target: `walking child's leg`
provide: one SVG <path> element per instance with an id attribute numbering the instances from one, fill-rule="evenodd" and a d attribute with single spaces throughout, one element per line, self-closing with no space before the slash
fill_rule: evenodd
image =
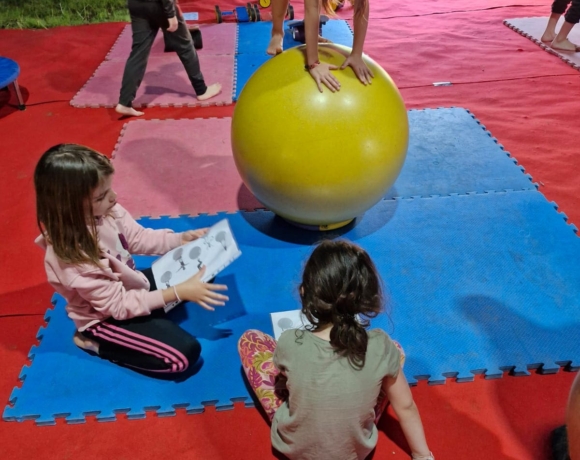
<path id="1" fill-rule="evenodd" d="M 198 100 L 206 100 L 217 95 L 221 92 L 221 84 L 217 83 L 206 86 L 206 84 L 200 66 L 199 58 L 195 50 L 191 36 L 184 19 L 181 13 L 177 10 L 178 28 L 175 32 L 170 32 L 163 30 L 165 41 L 171 48 L 175 50 L 185 69 L 196 94 Z"/>
<path id="2" fill-rule="evenodd" d="M 547 26 L 541 38 L 541 42 L 552 42 L 556 37 L 556 27 L 559 20 L 561 16 L 566 10 L 568 4 L 571 0 L 555 0 L 552 5 L 551 10 L 551 14 L 549 18 Z"/>
<path id="3" fill-rule="evenodd" d="M 271 39 L 266 51 L 267 54 L 274 55 L 281 53 L 283 51 L 284 25 L 284 21 L 290 0 L 272 0 L 271 4 L 272 8 L 272 24 Z"/>
<path id="4" fill-rule="evenodd" d="M 273 360 L 273 356 L 277 342 L 270 336 L 257 330 L 248 330 L 240 338 L 238 344 L 238 349 L 242 363 L 243 368 L 249 383 L 259 399 L 259 400 L 271 421 L 276 411 L 283 401 L 276 395 L 277 377 L 279 372 L 274 365 Z"/>
<path id="5" fill-rule="evenodd" d="M 119 102 L 116 108 L 117 112 L 123 115 L 136 116 L 143 115 L 143 113 L 132 108 L 132 104 L 145 73 L 150 51 L 159 27 L 147 17 L 152 13 L 148 10 L 159 6 L 154 3 L 144 3 L 131 0 L 128 2 L 131 19 L 132 37 L 132 47 L 130 55 L 126 63 L 123 76 L 120 94 Z"/>
<path id="6" fill-rule="evenodd" d="M 576 52 L 580 51 L 580 47 L 568 40 L 568 36 L 573 28 L 580 20 L 580 0 L 572 0 L 572 3 L 565 15 L 565 20 L 558 33 L 551 45 L 552 48 L 560 50 Z"/>
<path id="7" fill-rule="evenodd" d="M 385 391 L 381 385 L 381 389 L 377 401 L 375 408 L 375 424 L 377 424 L 385 409 L 389 402 Z M 406 356 L 403 348 L 398 342 L 393 340 L 393 342 L 400 352 L 400 368 L 399 372 L 403 372 L 403 368 L 405 361 Z"/>

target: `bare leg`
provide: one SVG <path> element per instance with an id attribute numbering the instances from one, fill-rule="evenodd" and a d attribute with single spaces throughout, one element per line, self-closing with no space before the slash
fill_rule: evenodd
<path id="1" fill-rule="evenodd" d="M 575 24 L 565 21 L 560 30 L 558 34 L 552 42 L 551 45 L 552 48 L 558 50 L 577 52 L 580 51 L 580 47 L 573 43 L 568 40 L 568 36 Z"/>
<path id="2" fill-rule="evenodd" d="M 272 26 L 271 39 L 266 52 L 270 55 L 275 55 L 281 53 L 283 49 L 284 28 L 283 30 L 284 20 L 289 2 L 289 0 L 272 0 Z"/>
<path id="3" fill-rule="evenodd" d="M 84 350 L 93 352 L 98 355 L 99 353 L 99 343 L 84 336 L 77 331 L 73 337 L 73 341 L 76 346 Z"/>
<path id="4" fill-rule="evenodd" d="M 552 13 L 550 17 L 546 28 L 541 38 L 541 42 L 552 42 L 556 37 L 556 28 L 558 21 L 562 15 L 557 13 Z"/>

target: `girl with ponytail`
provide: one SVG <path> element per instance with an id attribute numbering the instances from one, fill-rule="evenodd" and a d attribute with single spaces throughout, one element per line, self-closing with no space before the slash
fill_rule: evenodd
<path id="1" fill-rule="evenodd" d="M 384 310 L 380 278 L 370 257 L 362 248 L 345 241 L 325 241 L 315 248 L 305 266 L 299 291 L 302 304 L 302 312 L 312 325 L 305 330 L 292 329 L 283 332 L 277 344 L 273 338 L 257 330 L 246 331 L 240 339 L 238 347 L 246 376 L 272 423 L 271 436 L 273 447 L 290 459 L 345 460 L 367 458 L 376 445 L 378 434 L 376 425 L 388 401 L 392 405 L 408 442 L 413 459 L 434 460 L 427 445 L 420 417 L 401 367 L 404 361 L 404 355 L 399 345 L 380 329 L 367 330 L 370 320 Z"/>

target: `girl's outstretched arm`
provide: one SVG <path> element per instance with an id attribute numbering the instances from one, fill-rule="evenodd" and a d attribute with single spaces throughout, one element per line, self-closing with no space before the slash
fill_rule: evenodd
<path id="1" fill-rule="evenodd" d="M 320 0 L 304 0 L 305 7 L 304 20 L 306 48 L 306 65 L 308 70 L 315 81 L 320 92 L 322 92 L 322 84 L 326 86 L 333 92 L 340 90 L 340 84 L 337 79 L 330 71 L 335 70 L 339 67 L 325 63 L 320 63 L 318 53 L 318 46 L 320 15 Z"/>
<path id="2" fill-rule="evenodd" d="M 374 76 L 371 70 L 367 67 L 362 58 L 364 44 L 368 27 L 369 13 L 369 0 L 366 0 L 364 9 L 361 14 L 355 15 L 354 22 L 354 31 L 353 46 L 351 54 L 345 61 L 341 67 L 341 69 L 351 66 L 359 79 L 364 84 L 370 84 L 371 80 Z"/>
<path id="3" fill-rule="evenodd" d="M 386 377 L 383 383 L 383 387 L 392 406 L 399 420 L 402 429 L 411 450 L 414 459 L 432 459 L 425 437 L 423 427 L 419 413 L 403 371 L 401 369 L 396 378 Z"/>

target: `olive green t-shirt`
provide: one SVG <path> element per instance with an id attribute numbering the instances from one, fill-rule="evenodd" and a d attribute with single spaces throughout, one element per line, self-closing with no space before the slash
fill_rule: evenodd
<path id="1" fill-rule="evenodd" d="M 291 459 L 318 460 L 339 460 L 364 459 L 376 445 L 378 434 L 374 423 L 375 415 L 374 410 L 383 380 L 387 376 L 396 377 L 400 367 L 400 352 L 387 334 L 383 330 L 376 329 L 368 331 L 369 338 L 364 368 L 357 370 L 350 365 L 347 358 L 336 354 L 329 342 L 307 331 L 295 330 L 285 331 L 280 337 L 273 357 L 275 366 L 286 375 L 289 397 L 278 409 L 272 421 L 271 438 L 273 447 Z"/>

